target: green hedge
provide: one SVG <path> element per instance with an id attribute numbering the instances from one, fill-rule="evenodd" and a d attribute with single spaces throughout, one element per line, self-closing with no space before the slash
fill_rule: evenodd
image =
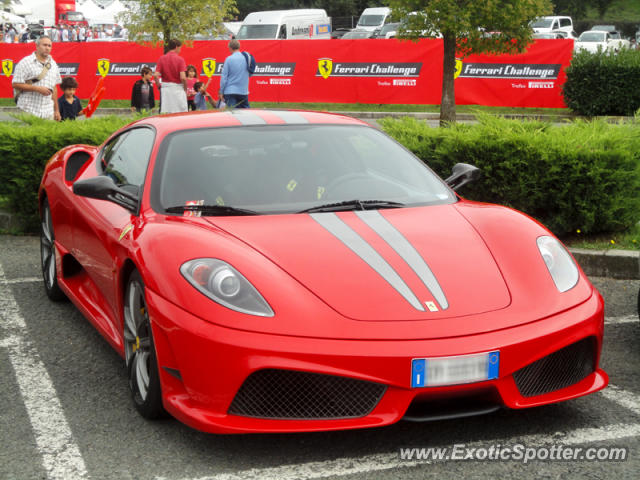
<path id="1" fill-rule="evenodd" d="M 477 125 L 453 125 L 448 128 L 432 128 L 422 122 L 409 118 L 399 120 L 385 119 L 380 122 L 388 133 L 415 153 L 443 178 L 449 176 L 453 165 L 458 162 L 471 163 L 483 170 L 483 177 L 477 182 L 464 187 L 460 194 L 470 199 L 507 205 L 525 212 L 543 223 L 557 235 L 573 234 L 578 229 L 585 233 L 625 231 L 640 219 L 640 125 L 611 125 L 602 121 L 588 122 L 582 121 L 562 126 L 553 126 L 547 123 L 528 121 L 522 122 L 481 115 Z"/>
<path id="2" fill-rule="evenodd" d="M 591 116 L 606 115 L 621 115 L 632 116 L 640 107 L 640 50 L 623 49 L 615 55 L 607 52 L 591 53 L 584 51 L 574 53 L 570 66 L 566 69 L 567 79 L 563 87 L 563 93 L 566 105 L 573 111 L 581 115 Z"/>
<path id="3" fill-rule="evenodd" d="M 55 122 L 39 119 L 32 116 L 17 116 L 25 123 L 9 122 L 0 122 L 0 197 L 6 197 L 9 208 L 18 218 L 27 232 L 35 232 L 39 229 L 37 194 L 44 166 L 51 156 L 63 147 L 73 144 L 82 144 L 99 145 L 114 131 L 132 121 L 133 117 L 98 117 L 86 120 Z"/>

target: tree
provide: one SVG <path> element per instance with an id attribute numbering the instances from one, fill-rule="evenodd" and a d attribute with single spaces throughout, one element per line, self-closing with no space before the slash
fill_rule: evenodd
<path id="1" fill-rule="evenodd" d="M 237 11 L 235 0 L 128 0 L 129 9 L 118 15 L 118 19 L 129 31 L 129 36 L 132 40 L 140 42 L 149 41 L 156 43 L 173 38 L 184 40 L 192 38 L 195 34 L 222 33 L 223 29 L 222 22 L 230 20 Z"/>
<path id="2" fill-rule="evenodd" d="M 586 15 L 587 7 L 595 1 L 593 0 L 554 0 L 555 10 L 555 15 L 566 15 L 571 16 L 574 21 L 584 18 Z"/>
<path id="3" fill-rule="evenodd" d="M 614 0 L 594 0 L 594 3 L 599 15 L 599 19 L 604 19 L 606 12 L 613 1 Z"/>
<path id="4" fill-rule="evenodd" d="M 456 117 L 455 104 L 454 76 L 456 64 L 456 57 L 463 58 L 473 53 L 522 53 L 531 41 L 532 30 L 529 26 L 530 21 L 551 12 L 551 2 L 547 0 L 388 0 L 394 15 L 404 20 L 398 37 L 416 40 L 420 36 L 442 37 L 444 46 L 442 91 L 440 123 L 454 122 Z"/>

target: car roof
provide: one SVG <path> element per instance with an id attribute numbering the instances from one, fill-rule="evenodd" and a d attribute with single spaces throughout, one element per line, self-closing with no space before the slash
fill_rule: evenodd
<path id="1" fill-rule="evenodd" d="M 240 109 L 232 110 L 192 112 L 174 114 L 151 116 L 137 121 L 132 125 L 151 125 L 163 135 L 174 131 L 201 128 L 207 128 L 241 126 L 281 125 L 337 124 L 346 125 L 360 125 L 369 126 L 367 123 L 349 116 L 324 112 L 297 110 Z"/>

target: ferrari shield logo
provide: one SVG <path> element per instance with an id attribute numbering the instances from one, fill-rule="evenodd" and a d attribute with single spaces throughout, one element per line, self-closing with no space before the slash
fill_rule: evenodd
<path id="1" fill-rule="evenodd" d="M 463 62 L 459 59 L 455 59 L 455 63 L 454 78 L 455 79 L 459 76 L 462 70 Z"/>
<path id="2" fill-rule="evenodd" d="M 98 71 L 102 77 L 106 77 L 109 73 L 110 69 L 110 59 L 106 59 L 102 58 L 104 59 L 98 59 L 97 63 L 98 69 Z"/>
<path id="3" fill-rule="evenodd" d="M 13 60 L 9 59 L 5 59 L 3 60 L 2 61 L 2 72 L 6 77 L 10 77 L 12 74 L 14 65 Z"/>
<path id="4" fill-rule="evenodd" d="M 322 58 L 318 60 L 318 70 L 321 76 L 325 79 L 329 77 L 332 72 L 332 59 L 328 58 Z"/>
<path id="5" fill-rule="evenodd" d="M 202 60 L 202 70 L 205 75 L 209 78 L 210 78 L 214 75 L 216 68 L 216 60 L 213 58 L 206 58 Z"/>

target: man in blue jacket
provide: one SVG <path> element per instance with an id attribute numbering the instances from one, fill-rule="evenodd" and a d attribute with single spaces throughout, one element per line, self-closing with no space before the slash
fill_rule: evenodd
<path id="1" fill-rule="evenodd" d="M 220 94 L 222 95 L 227 106 L 233 108 L 250 108 L 248 97 L 249 91 L 248 89 L 249 77 L 248 63 L 246 58 L 240 51 L 240 43 L 237 39 L 233 39 L 227 44 L 231 53 L 225 60 L 222 70 L 220 84 Z"/>

